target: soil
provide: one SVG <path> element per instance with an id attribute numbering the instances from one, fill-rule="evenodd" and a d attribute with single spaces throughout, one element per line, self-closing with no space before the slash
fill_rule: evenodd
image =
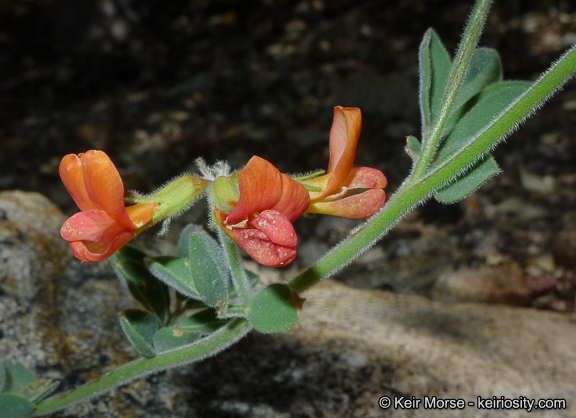
<path id="1" fill-rule="evenodd" d="M 254 153 L 268 159 L 284 172 L 300 172 L 326 167 L 328 134 L 334 105 L 361 107 L 364 121 L 356 164 L 377 167 L 388 175 L 390 196 L 410 171 L 410 160 L 404 151 L 406 135 L 419 135 L 417 50 L 426 28 L 434 26 L 450 52 L 455 50 L 472 1 L 407 0 L 400 2 L 324 0 L 130 1 L 27 0 L 0 4 L 0 190 L 40 191 L 69 214 L 76 208 L 59 181 L 57 167 L 63 155 L 94 149 L 104 149 L 118 165 L 127 188 L 150 192 L 183 171 L 194 170 L 194 160 L 202 155 L 209 163 L 223 159 L 240 168 Z M 496 150 L 494 155 L 504 171 L 470 198 L 451 206 L 430 202 L 416 210 L 377 247 L 352 265 L 345 281 L 355 286 L 423 293 L 433 298 L 438 291 L 438 280 L 482 267 L 496 269 L 486 276 L 514 277 L 512 289 L 495 284 L 488 294 L 500 297 L 470 296 L 484 302 L 513 303 L 561 311 L 574 310 L 576 291 L 576 82 L 572 81 L 527 123 Z M 576 7 L 568 1 L 505 1 L 495 3 L 480 44 L 500 51 L 506 79 L 534 79 L 576 39 Z M 318 243 L 317 248 L 338 242 L 350 229 L 305 219 L 297 226 L 303 240 Z"/>

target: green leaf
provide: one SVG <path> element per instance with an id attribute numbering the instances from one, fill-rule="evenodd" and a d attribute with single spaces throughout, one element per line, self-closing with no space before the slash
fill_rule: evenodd
<path id="1" fill-rule="evenodd" d="M 463 105 L 476 95 L 487 87 L 497 82 L 502 81 L 502 67 L 500 58 L 496 50 L 486 48 L 478 48 L 473 51 L 469 64 L 454 102 L 453 109 L 457 109 Z"/>
<path id="2" fill-rule="evenodd" d="M 147 310 L 156 314 L 163 325 L 166 322 L 170 305 L 170 298 L 168 288 L 165 284 L 156 278 L 149 270 L 144 261 L 146 254 L 132 246 L 127 245 L 122 248 L 111 257 L 112 266 L 118 278 L 125 283 L 131 293 L 143 306 Z"/>
<path id="3" fill-rule="evenodd" d="M 199 334 L 189 330 L 184 330 L 177 327 L 167 327 L 159 330 L 154 334 L 153 343 L 157 353 L 161 353 L 182 347 L 183 346 L 188 345 L 196 341 L 200 338 Z"/>
<path id="4" fill-rule="evenodd" d="M 192 234 L 201 233 L 203 230 L 201 226 L 193 224 L 189 224 L 181 231 L 177 247 L 178 256 L 182 258 L 189 258 L 190 254 L 190 238 Z"/>
<path id="5" fill-rule="evenodd" d="M 206 305 L 203 301 L 186 298 L 185 307 L 186 310 L 192 310 L 205 309 Z"/>
<path id="6" fill-rule="evenodd" d="M 21 363 L 8 360 L 0 362 L 0 392 L 7 393 L 21 397 L 29 402 L 36 403 L 47 396 L 54 391 L 60 382 L 55 382 L 50 379 L 35 379 L 33 372 Z M 0 407 L 0 412 L 3 410 Z"/>
<path id="7" fill-rule="evenodd" d="M 291 296 L 291 290 L 287 285 L 276 283 L 266 287 L 256 294 L 253 299 L 248 317 L 254 328 L 263 333 L 269 333 L 282 331 L 288 329 L 298 321 L 298 314 L 296 306 L 292 303 Z"/>
<path id="8" fill-rule="evenodd" d="M 54 381 L 50 379 L 39 379 L 22 389 L 22 396 L 29 401 L 36 404 L 51 394 L 59 385 L 59 381 Z"/>
<path id="9" fill-rule="evenodd" d="M 220 301 L 226 298 L 229 279 L 228 267 L 226 261 L 223 250 L 213 238 L 207 234 L 203 233 L 192 233 L 189 240 L 190 250 L 190 266 L 195 285 L 197 290 L 203 298 L 204 302 L 209 306 L 214 307 L 218 306 Z"/>
<path id="10" fill-rule="evenodd" d="M 120 322 L 123 330 L 134 347 L 142 356 L 150 358 L 155 356 L 156 352 L 153 346 L 153 337 L 159 328 L 160 324 L 157 317 L 149 312 L 135 309 L 128 309 L 119 313 Z"/>
<path id="11" fill-rule="evenodd" d="M 22 363 L 6 359 L 3 363 L 5 371 L 5 383 L 3 389 L 3 393 L 10 393 L 16 395 L 21 395 L 24 388 L 32 383 L 36 380 L 33 372 Z"/>
<path id="12" fill-rule="evenodd" d="M 0 395 L 0 416 L 3 418 L 8 418 L 27 417 L 33 415 L 35 408 L 34 404 L 19 396 L 12 394 L 4 393 Z"/>
<path id="13" fill-rule="evenodd" d="M 446 203 L 453 203 L 466 197 L 472 193 L 490 178 L 500 173 L 500 169 L 492 156 L 488 155 L 477 163 L 465 174 L 449 185 L 435 192 L 434 196 L 439 202 Z"/>
<path id="14" fill-rule="evenodd" d="M 257 274 L 249 270 L 244 270 L 246 274 L 249 283 L 252 289 L 260 280 L 260 276 Z M 235 288 L 233 287 L 229 290 L 230 295 L 230 299 L 237 297 L 239 297 Z"/>
<path id="15" fill-rule="evenodd" d="M 420 46 L 419 55 L 420 87 L 420 103 L 424 132 L 426 132 L 434 121 L 438 113 L 449 77 L 452 64 L 450 56 L 435 31 L 430 28 L 425 34 Z"/>
<path id="16" fill-rule="evenodd" d="M 1 394 L 4 390 L 5 384 L 6 384 L 7 376 L 6 370 L 4 366 L 4 362 L 2 361 L 0 361 L 0 392 Z"/>
<path id="17" fill-rule="evenodd" d="M 203 300 L 195 285 L 190 267 L 190 261 L 184 258 L 176 257 L 161 256 L 146 259 L 146 263 L 151 273 L 156 277 L 180 293 L 190 298 Z"/>
<path id="18" fill-rule="evenodd" d="M 405 149 L 408 154 L 413 161 L 416 161 L 419 156 L 421 152 L 421 147 L 420 143 L 416 137 L 412 136 L 408 136 L 407 139 L 407 143 Z"/>
<path id="19" fill-rule="evenodd" d="M 492 85 L 480 92 L 478 96 L 476 105 L 461 118 L 452 131 L 443 142 L 438 152 L 438 159 L 434 166 L 437 166 L 447 159 L 455 152 L 470 143 L 481 130 L 496 118 L 516 99 L 527 90 L 531 83 L 518 81 L 503 81 Z"/>
<path id="20" fill-rule="evenodd" d="M 178 328 L 204 334 L 208 334 L 213 332 L 228 322 L 218 318 L 214 309 L 206 309 L 184 319 L 178 324 Z"/>
<path id="21" fill-rule="evenodd" d="M 498 54 L 495 50 L 487 48 L 476 48 L 472 55 L 467 69 L 460 87 L 458 91 L 448 119 L 443 129 L 444 135 L 448 134 L 461 117 L 476 104 L 478 98 L 477 94 L 494 83 L 502 81 L 502 67 L 500 58 Z"/>

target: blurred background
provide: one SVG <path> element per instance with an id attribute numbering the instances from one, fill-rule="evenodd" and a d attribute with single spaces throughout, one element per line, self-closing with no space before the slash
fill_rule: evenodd
<path id="1" fill-rule="evenodd" d="M 473 2 L 469 0 L 406 0 L 399 2 L 343 0 L 171 0 L 24 0 L 0 2 L 0 190 L 36 191 L 48 197 L 68 215 L 77 210 L 58 178 L 58 165 L 63 155 L 94 149 L 106 150 L 118 167 L 127 188 L 149 193 L 183 171 L 194 171 L 194 160 L 201 155 L 210 163 L 225 159 L 238 169 L 256 154 L 271 161 L 282 171 L 292 173 L 327 167 L 328 137 L 334 105 L 361 107 L 364 123 L 355 164 L 380 168 L 389 178 L 389 196 L 409 173 L 410 161 L 403 149 L 407 135 L 419 136 L 417 52 L 421 37 L 428 28 L 433 26 L 453 54 Z M 388 289 L 446 299 L 453 279 L 485 277 L 465 294 L 453 298 L 536 306 L 561 311 L 574 309 L 576 258 L 576 82 L 572 82 L 534 117 L 497 149 L 495 156 L 504 172 L 470 198 L 451 207 L 429 202 L 414 212 L 381 243 L 352 265 L 341 279 L 356 287 Z M 576 40 L 576 7 L 569 0 L 500 0 L 495 3 L 480 45 L 496 48 L 502 57 L 505 79 L 534 79 Z M 298 221 L 301 255 L 295 267 L 309 265 L 328 248 L 342 239 L 357 222 L 326 217 Z M 180 220 L 204 222 L 201 205 Z M 479 295 L 476 289 L 497 280 Z"/>

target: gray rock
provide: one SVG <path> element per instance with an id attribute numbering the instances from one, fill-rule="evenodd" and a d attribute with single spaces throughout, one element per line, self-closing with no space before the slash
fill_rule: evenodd
<path id="1" fill-rule="evenodd" d="M 572 314 L 562 314 L 532 309 L 474 303 L 444 304 L 413 295 L 399 295 L 384 291 L 355 289 L 327 280 L 304 295 L 307 299 L 298 324 L 285 333 L 264 335 L 253 332 L 239 343 L 214 358 L 137 380 L 106 395 L 86 401 L 53 415 L 59 417 L 107 416 L 188 417 L 388 416 L 493 416 L 495 412 L 467 406 L 462 410 L 408 410 L 380 409 L 377 400 L 382 396 L 458 398 L 474 403 L 478 396 L 486 397 L 567 399 L 567 409 L 542 412 L 539 416 L 576 416 L 576 405 L 572 401 L 576 396 L 576 317 Z M 38 194 L 18 192 L 2 192 L 0 196 L 0 357 L 9 357 L 23 362 L 34 369 L 39 377 L 63 379 L 62 389 L 67 390 L 91 380 L 134 358 L 135 354 L 122 335 L 116 312 L 134 305 L 107 263 L 83 264 L 74 259 L 57 232 L 65 217 L 48 200 Z M 523 410 L 499 410 L 497 416 L 526 416 Z"/>

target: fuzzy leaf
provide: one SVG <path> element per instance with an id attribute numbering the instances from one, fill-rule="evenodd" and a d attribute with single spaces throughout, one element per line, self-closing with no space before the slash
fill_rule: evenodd
<path id="1" fill-rule="evenodd" d="M 419 156 L 421 152 L 421 147 L 420 143 L 416 137 L 410 135 L 410 136 L 407 137 L 407 141 L 405 149 L 408 154 L 413 161 L 416 161 Z"/>
<path id="2" fill-rule="evenodd" d="M 476 95 L 487 87 L 497 82 L 502 81 L 502 67 L 500 58 L 496 50 L 486 48 L 478 48 L 473 51 L 469 64 L 454 102 L 453 109 L 457 109 L 463 105 Z"/>
<path id="3" fill-rule="evenodd" d="M 256 294 L 252 302 L 248 318 L 254 328 L 263 333 L 279 332 L 288 329 L 298 321 L 298 314 L 296 306 L 291 302 L 291 289 L 284 284 L 276 283 L 266 287 Z"/>
<path id="4" fill-rule="evenodd" d="M 2 393 L 0 396 L 0 416 L 3 418 L 8 418 L 27 417 L 33 415 L 35 408 L 34 404 L 19 396 L 13 394 L 7 393 Z"/>
<path id="5" fill-rule="evenodd" d="M 119 316 L 122 328 L 127 336 L 131 343 L 140 355 L 150 358 L 155 356 L 156 352 L 153 345 L 153 337 L 160 325 L 156 316 L 146 311 L 134 309 L 128 309 L 119 313 Z"/>
<path id="6" fill-rule="evenodd" d="M 190 298 L 198 300 L 203 300 L 195 285 L 190 267 L 190 261 L 186 258 L 162 256 L 146 259 L 146 263 L 152 274 L 159 279 L 180 293 Z"/>
<path id="7" fill-rule="evenodd" d="M 457 94 L 449 116 L 443 128 L 443 135 L 449 134 L 459 120 L 467 112 L 476 104 L 480 96 L 478 94 L 483 90 L 495 83 L 502 81 L 502 67 L 500 58 L 495 50 L 484 48 L 479 48 L 474 50 L 469 65 Z"/>
<path id="8" fill-rule="evenodd" d="M 214 309 L 206 309 L 204 310 L 184 319 L 178 324 L 178 328 L 203 334 L 212 333 L 222 326 L 226 324 L 227 321 L 218 318 Z"/>
<path id="9" fill-rule="evenodd" d="M 10 393 L 16 395 L 21 395 L 24 388 L 32 383 L 36 380 L 33 372 L 22 363 L 6 359 L 3 363 L 5 371 L 5 381 L 3 389 L 3 393 Z"/>
<path id="10" fill-rule="evenodd" d="M 437 191 L 434 195 L 439 202 L 446 203 L 453 203 L 466 197 L 472 193 L 490 178 L 500 173 L 500 169 L 492 156 L 489 155 L 481 160 L 464 175 L 444 188 Z"/>
<path id="11" fill-rule="evenodd" d="M 250 286 L 250 288 L 254 288 L 255 285 L 259 282 L 260 278 L 257 274 L 249 270 L 245 270 Z M 239 297 L 236 288 L 233 286 L 229 288 L 229 299 L 233 299 Z"/>
<path id="12" fill-rule="evenodd" d="M 425 133 L 433 123 L 440 108 L 444 93 L 449 77 L 452 64 L 450 56 L 436 33 L 430 28 L 423 37 L 419 52 L 420 90 L 420 103 L 422 118 L 422 122 Z"/>
<path id="13" fill-rule="evenodd" d="M 186 298 L 185 307 L 188 310 L 193 310 L 204 309 L 206 308 L 206 304 L 202 301 L 193 299 Z"/>
<path id="14" fill-rule="evenodd" d="M 7 373 L 3 361 L 0 361 L 0 393 L 3 393 L 7 378 Z"/>
<path id="15" fill-rule="evenodd" d="M 59 382 L 48 379 L 38 379 L 30 384 L 23 388 L 21 395 L 23 397 L 27 400 L 35 404 L 39 402 L 43 399 L 48 396 L 59 386 Z"/>
<path id="16" fill-rule="evenodd" d="M 435 165 L 440 164 L 450 157 L 453 153 L 465 146 L 488 124 L 495 118 L 530 86 L 531 82 L 511 81 L 503 81 L 492 85 L 480 92 L 478 96 L 476 105 L 461 118 L 452 131 L 443 142 L 438 152 L 438 159 Z"/>
<path id="17" fill-rule="evenodd" d="M 154 346 L 157 353 L 168 351 L 190 344 L 198 340 L 200 335 L 192 331 L 180 329 L 179 327 L 167 327 L 159 330 L 154 334 L 153 341 Z"/>
<path id="18" fill-rule="evenodd" d="M 144 261 L 146 254 L 132 246 L 126 245 L 111 257 L 112 266 L 118 278 L 125 283 L 131 293 L 143 306 L 147 310 L 156 314 L 163 325 L 166 322 L 170 303 L 170 298 L 168 288 L 166 284 L 156 278 L 149 270 Z"/>
<path id="19" fill-rule="evenodd" d="M 207 234 L 203 233 L 192 233 L 189 238 L 190 252 L 190 266 L 196 289 L 202 297 L 204 301 L 208 306 L 215 307 L 227 296 L 227 291 L 229 280 L 228 268 L 223 254 L 223 250 L 214 239 Z"/>
<path id="20" fill-rule="evenodd" d="M 6 360 L 0 363 L 0 392 L 16 395 L 24 399 L 33 403 L 37 403 L 54 391 L 60 382 L 55 382 L 49 379 L 35 379 L 33 372 L 26 367 L 22 363 Z M 0 406 L 0 417 L 2 410 Z"/>
<path id="21" fill-rule="evenodd" d="M 192 234 L 202 233 L 203 230 L 201 226 L 194 224 L 189 224 L 181 231 L 177 247 L 178 256 L 182 258 L 189 258 L 190 254 L 190 238 Z"/>

